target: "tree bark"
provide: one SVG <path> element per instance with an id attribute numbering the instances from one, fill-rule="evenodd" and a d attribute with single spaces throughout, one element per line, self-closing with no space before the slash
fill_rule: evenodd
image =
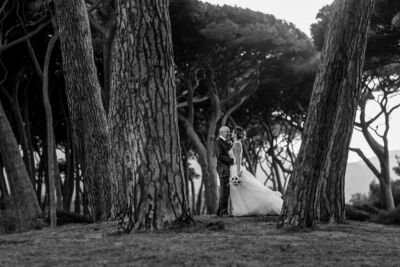
<path id="1" fill-rule="evenodd" d="M 349 12 L 349 24 L 355 23 L 358 27 L 348 28 L 345 32 L 345 38 L 349 38 L 353 39 L 350 44 L 352 48 L 347 52 L 348 63 L 347 72 L 345 77 L 339 88 L 338 110 L 336 110 L 335 119 L 332 128 L 331 136 L 328 148 L 329 149 L 324 164 L 322 180 L 322 194 L 320 215 L 320 219 L 332 223 L 342 223 L 346 222 L 345 211 L 344 180 L 347 165 L 348 151 L 353 131 L 358 102 L 361 94 L 361 79 L 364 63 L 365 53 L 367 41 L 367 33 L 369 22 L 373 7 L 374 1 L 367 1 L 360 5 L 354 2 L 355 18 L 352 11 Z"/>
<path id="2" fill-rule="evenodd" d="M 179 218 L 184 220 L 191 219 L 188 212 L 178 130 L 176 93 L 171 32 L 167 0 L 117 0 L 115 5 L 117 17 L 116 48 L 114 55 L 113 75 L 109 117 L 113 151 L 112 156 L 114 178 L 113 183 L 113 214 L 123 219 L 121 226 L 126 231 L 145 229 L 158 229 Z"/>
<path id="3" fill-rule="evenodd" d="M 110 93 L 112 85 L 112 59 L 113 53 L 112 55 L 115 39 L 116 29 L 116 25 L 114 11 L 110 11 L 111 16 L 107 22 L 105 34 L 103 44 L 103 54 L 104 84 L 102 93 L 103 101 L 106 112 L 108 112 L 109 106 L 110 97 Z"/>
<path id="4" fill-rule="evenodd" d="M 314 86 L 304 130 L 301 147 L 286 194 L 280 220 L 278 226 L 288 225 L 304 227 L 312 227 L 320 216 L 319 211 L 322 206 L 322 219 L 337 222 L 345 222 L 344 203 L 344 176 L 346 168 L 348 148 L 352 131 L 357 102 L 360 94 L 360 81 L 366 44 L 366 35 L 374 0 L 336 0 L 333 7 L 334 11 L 327 33 L 320 64 Z M 322 201 L 319 199 L 322 192 Z"/>
<path id="5" fill-rule="evenodd" d="M 16 128 L 17 131 L 16 134 L 17 141 L 21 144 L 21 146 L 23 153 L 23 159 L 29 175 L 33 184 L 34 178 L 34 173 L 32 164 L 32 159 L 30 158 L 31 154 L 29 151 L 28 141 L 24 125 L 26 125 L 22 117 L 20 106 L 18 100 L 18 95 L 19 91 L 20 83 L 25 72 L 24 66 L 19 72 L 16 78 L 17 81 L 13 90 L 12 96 L 9 94 L 4 86 L 0 86 L 4 94 L 9 101 L 11 105 L 11 109 L 13 113 L 17 127 Z"/>
<path id="6" fill-rule="evenodd" d="M 83 179 L 87 194 L 91 218 L 95 221 L 107 219 L 110 215 L 110 184 L 109 151 L 109 132 L 106 117 L 101 98 L 101 92 L 94 61 L 92 42 L 86 5 L 83 0 L 56 0 L 55 4 L 57 21 L 59 30 L 64 73 L 69 111 L 71 119 L 73 134 L 73 139 L 78 148 L 77 152 L 83 175 Z"/>
<path id="7" fill-rule="evenodd" d="M 10 193 L 15 210 L 17 220 L 16 225 L 16 231 L 25 231 L 31 229 L 35 229 L 40 224 L 42 224 L 42 213 L 31 182 L 20 152 L 16 139 L 12 131 L 11 126 L 5 113 L 1 101 L 0 103 L 0 151 L 7 174 L 10 185 Z"/>

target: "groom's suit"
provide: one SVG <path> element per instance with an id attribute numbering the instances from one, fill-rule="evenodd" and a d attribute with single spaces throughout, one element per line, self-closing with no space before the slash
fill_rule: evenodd
<path id="1" fill-rule="evenodd" d="M 216 145 L 217 167 L 217 172 L 219 176 L 220 184 L 220 193 L 218 213 L 221 216 L 228 213 L 227 211 L 229 195 L 229 187 L 230 167 L 233 163 L 233 159 L 230 158 L 228 152 L 231 148 L 231 144 L 227 141 L 220 137 L 218 137 L 216 141 Z"/>

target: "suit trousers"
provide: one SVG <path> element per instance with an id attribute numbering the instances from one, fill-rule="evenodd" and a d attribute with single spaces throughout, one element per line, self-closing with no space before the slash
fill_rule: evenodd
<path id="1" fill-rule="evenodd" d="M 229 183 L 229 176 L 219 177 L 220 183 L 220 188 L 219 207 L 219 214 L 220 216 L 228 212 L 228 204 L 230 192 Z"/>

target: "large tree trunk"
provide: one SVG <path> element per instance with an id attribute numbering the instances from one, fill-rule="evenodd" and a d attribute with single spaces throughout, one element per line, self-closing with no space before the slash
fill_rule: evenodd
<path id="1" fill-rule="evenodd" d="M 343 181 L 346 168 L 348 146 L 350 141 L 357 101 L 360 94 L 360 85 L 359 81 L 363 65 L 366 42 L 366 34 L 374 0 L 335 0 L 331 22 L 328 28 L 320 65 L 314 85 L 300 151 L 294 166 L 294 170 L 286 193 L 279 226 L 287 225 L 313 227 L 318 216 L 321 204 L 320 199 L 321 191 L 323 196 L 323 219 L 339 222 L 345 221 L 344 206 L 344 185 Z"/>
<path id="2" fill-rule="evenodd" d="M 367 39 L 367 32 L 374 1 L 367 1 L 360 5 L 357 1 L 353 5 L 353 10 L 358 9 L 355 18 L 353 16 L 353 11 L 349 11 L 347 19 L 350 24 L 355 23 L 357 27 L 348 28 L 345 32 L 345 38 L 350 40 L 350 48 L 345 56 L 345 63 L 349 65 L 345 71 L 346 75 L 343 80 L 338 89 L 338 106 L 333 124 L 328 150 L 327 156 L 324 163 L 322 178 L 322 194 L 320 215 L 320 219 L 332 223 L 342 223 L 346 222 L 345 211 L 344 180 L 347 164 L 348 154 L 348 150 L 350 143 L 357 109 L 357 105 L 361 92 L 361 78 L 363 69 Z M 326 42 L 336 42 L 336 40 L 329 41 L 329 34 Z"/>
<path id="3" fill-rule="evenodd" d="M 114 171 L 116 175 L 113 183 L 113 211 L 115 215 L 121 214 L 124 219 L 122 226 L 125 231 L 144 229 L 158 229 L 179 218 L 191 220 L 188 213 L 178 129 L 176 93 L 171 32 L 167 0 L 150 0 L 146 1 L 130 0 L 116 0 L 117 24 L 116 45 L 109 117 L 113 148 L 112 159 L 115 167 Z"/>
<path id="4" fill-rule="evenodd" d="M 92 42 L 86 6 L 83 0 L 55 0 L 56 14 L 59 30 L 64 73 L 68 103 L 73 133 L 73 139 L 78 148 L 77 152 L 83 175 L 85 190 L 88 194 L 88 200 L 91 216 L 94 221 L 107 219 L 110 214 L 110 192 L 109 143 L 109 134 L 106 117 L 101 98 L 101 92 L 94 61 Z"/>
<path id="5" fill-rule="evenodd" d="M 12 95 L 8 93 L 7 89 L 1 85 L 0 87 L 3 91 L 4 96 L 6 97 L 9 102 L 11 106 L 11 110 L 14 116 L 16 125 L 16 135 L 17 141 L 21 146 L 23 153 L 23 159 L 32 183 L 34 182 L 34 172 L 32 163 L 33 159 L 30 158 L 31 154 L 29 150 L 28 140 L 25 127 L 24 126 L 29 122 L 24 122 L 21 112 L 21 110 L 18 99 L 18 96 L 20 88 L 20 83 L 24 74 L 26 75 L 25 68 L 22 68 L 16 77 L 16 83 L 13 89 Z"/>
<path id="6" fill-rule="evenodd" d="M 25 231 L 31 229 L 35 229 L 40 224 L 42 224 L 42 213 L 26 168 L 24 163 L 15 137 L 12 131 L 11 126 L 5 113 L 2 105 L 0 101 L 0 151 L 7 174 L 7 177 L 10 184 L 10 194 L 13 203 L 16 219 L 16 231 Z"/>

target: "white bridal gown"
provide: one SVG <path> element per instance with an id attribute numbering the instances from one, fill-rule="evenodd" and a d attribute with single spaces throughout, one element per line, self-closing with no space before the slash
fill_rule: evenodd
<path id="1" fill-rule="evenodd" d="M 239 169 L 243 172 L 237 183 L 237 167 L 236 163 L 230 167 L 230 204 L 231 214 L 235 216 L 267 215 L 280 214 L 283 202 L 282 196 L 280 192 L 272 190 L 265 186 L 243 166 Z M 235 159 L 232 147 L 229 153 L 230 157 Z M 235 141 L 238 143 L 241 145 L 241 141 Z"/>

